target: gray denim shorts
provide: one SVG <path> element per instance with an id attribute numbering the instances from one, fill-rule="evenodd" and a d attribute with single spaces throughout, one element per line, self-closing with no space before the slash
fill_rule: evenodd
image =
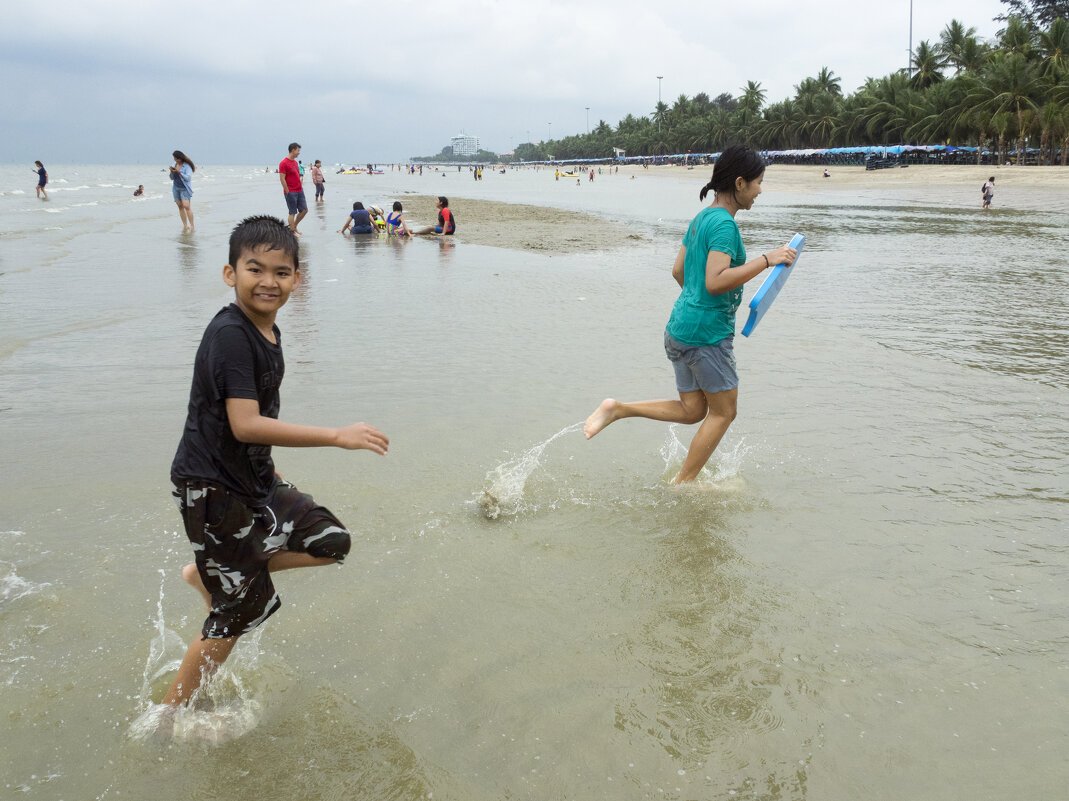
<path id="1" fill-rule="evenodd" d="M 728 391 L 738 386 L 738 378 L 733 350 L 733 336 L 729 336 L 715 345 L 707 346 L 690 346 L 675 340 L 666 330 L 664 339 L 666 354 L 675 369 L 677 389 L 680 393 L 700 390 L 709 393 Z"/>

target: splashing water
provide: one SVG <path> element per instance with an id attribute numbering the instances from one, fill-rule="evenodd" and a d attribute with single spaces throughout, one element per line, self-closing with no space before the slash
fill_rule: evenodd
<path id="1" fill-rule="evenodd" d="M 582 429 L 584 422 L 578 422 L 563 429 L 541 443 L 527 450 L 517 459 L 502 464 L 487 473 L 486 479 L 489 485 L 482 493 L 477 502 L 486 517 L 492 520 L 497 519 L 502 514 L 509 516 L 516 514 L 524 509 L 524 492 L 527 481 L 532 473 L 541 463 L 541 458 L 549 445 L 559 438 Z"/>
<path id="2" fill-rule="evenodd" d="M 0 559 L 0 603 L 12 602 L 50 586 L 50 583 L 33 583 L 17 574 L 18 562 L 10 562 Z M 4 531 L 0 534 L 5 546 L 23 535 L 23 531 Z"/>
<path id="3" fill-rule="evenodd" d="M 731 450 L 717 449 L 710 460 L 702 469 L 693 483 L 700 488 L 733 492 L 744 490 L 747 484 L 741 473 L 743 461 L 749 452 L 749 448 L 745 446 L 745 439 L 740 439 Z M 665 462 L 665 472 L 675 474 L 681 467 L 687 456 L 688 449 L 677 436 L 680 426 L 672 424 L 669 429 L 665 442 L 661 449 L 661 455 Z"/>
<path id="4" fill-rule="evenodd" d="M 154 703 L 150 700 L 153 686 L 178 669 L 185 652 L 185 643 L 179 635 L 166 627 L 163 608 L 165 572 L 161 568 L 161 583 L 157 606 L 156 633 L 151 642 L 143 674 L 141 693 L 141 713 L 131 723 L 127 733 L 130 739 L 141 742 L 196 742 L 212 746 L 243 736 L 256 727 L 262 717 L 262 706 L 242 680 L 241 675 L 255 666 L 261 653 L 259 643 L 263 628 L 259 628 L 239 641 L 227 662 L 214 676 L 206 677 L 187 705 L 178 707 Z"/>

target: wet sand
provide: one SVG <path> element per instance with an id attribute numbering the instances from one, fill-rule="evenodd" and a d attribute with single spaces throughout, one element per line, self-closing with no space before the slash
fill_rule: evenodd
<path id="1" fill-rule="evenodd" d="M 550 254 L 559 253 L 594 252 L 621 246 L 641 237 L 619 224 L 585 213 L 548 206 L 517 204 L 457 197 L 449 202 L 457 220 L 457 231 L 453 238 L 460 242 Z M 401 198 L 405 219 L 411 229 L 417 230 L 437 222 L 436 197 L 414 193 L 405 193 Z"/>

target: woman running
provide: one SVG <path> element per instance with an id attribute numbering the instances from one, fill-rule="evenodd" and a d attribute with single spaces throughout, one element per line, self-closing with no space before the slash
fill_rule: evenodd
<path id="1" fill-rule="evenodd" d="M 608 397 L 585 422 L 584 433 L 588 440 L 614 421 L 631 416 L 682 424 L 700 423 L 675 484 L 694 480 L 708 461 L 737 414 L 738 380 L 733 350 L 736 311 L 741 303 L 743 285 L 776 263 L 792 264 L 798 252 L 786 245 L 748 261 L 735 218 L 738 210 L 749 210 L 761 192 L 765 164 L 751 148 L 737 145 L 727 148 L 716 161 L 712 178 L 698 195 L 702 201 L 711 189 L 715 200 L 691 221 L 671 272 L 682 291 L 673 308 L 664 336 L 666 354 L 674 367 L 679 400 L 660 400 L 623 403 Z"/>

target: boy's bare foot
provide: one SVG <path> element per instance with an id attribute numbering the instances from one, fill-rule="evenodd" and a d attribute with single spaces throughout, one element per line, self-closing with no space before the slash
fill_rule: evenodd
<path id="1" fill-rule="evenodd" d="M 599 406 L 587 419 L 584 425 L 584 432 L 586 439 L 590 439 L 608 425 L 616 420 L 616 413 L 620 404 L 615 399 L 606 398 Z"/>
<path id="2" fill-rule="evenodd" d="M 204 600 L 209 613 L 211 610 L 211 597 L 204 585 L 200 577 L 199 572 L 195 563 L 190 563 L 183 567 L 182 572 L 182 578 L 200 594 Z"/>

